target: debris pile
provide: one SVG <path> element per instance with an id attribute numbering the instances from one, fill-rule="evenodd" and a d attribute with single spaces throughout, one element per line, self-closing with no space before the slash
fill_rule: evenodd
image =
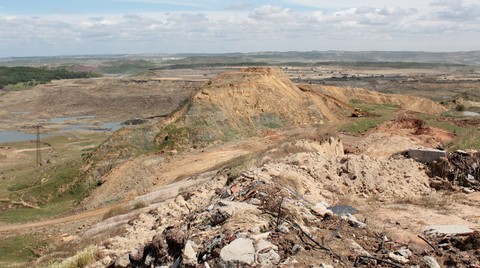
<path id="1" fill-rule="evenodd" d="M 445 157 L 443 157 L 431 163 L 430 168 L 430 175 L 437 178 L 432 181 L 431 186 L 437 189 L 460 189 L 467 193 L 480 190 L 480 152 L 470 153 L 458 150 L 456 152 L 450 153 Z"/>
<path id="2" fill-rule="evenodd" d="M 422 237 L 431 247 L 429 251 L 435 254 L 439 260 L 441 259 L 445 267 L 468 267 L 475 268 L 480 267 L 480 232 L 476 231 L 462 232 L 458 233 L 453 231 L 451 232 L 432 232 L 432 230 L 425 230 L 425 238 Z"/>
<path id="3" fill-rule="evenodd" d="M 305 267 L 439 267 L 456 258 L 454 254 L 461 252 L 469 255 L 469 268 L 478 265 L 478 249 L 474 249 L 478 243 L 475 237 L 449 242 L 455 250 L 447 249 L 438 251 L 443 241 L 435 240 L 435 236 L 426 236 L 425 241 L 432 241 L 432 250 L 425 242 L 423 246 L 418 246 L 418 241 L 397 239 L 395 235 L 375 224 L 375 220 L 369 221 L 369 214 L 354 207 L 355 202 L 367 202 L 372 197 L 388 200 L 404 196 L 426 196 L 432 191 L 427 186 L 429 179 L 421 164 L 411 159 L 378 159 L 360 155 L 344 155 L 342 143 L 334 138 L 322 144 L 310 142 L 296 142 L 296 146 L 303 146 L 308 152 L 297 152 L 232 177 L 228 168 L 204 174 L 210 179 L 194 188 L 182 190 L 178 196 L 147 208 L 134 219 L 129 221 L 124 235 L 110 239 L 100 247 L 100 255 L 106 256 L 91 267 Z M 356 201 L 344 203 L 338 196 L 352 196 Z"/>
<path id="4" fill-rule="evenodd" d="M 432 250 L 421 250 L 416 247 L 391 240 L 383 232 L 369 229 L 367 220 L 361 220 L 353 214 L 358 212 L 355 208 L 343 205 L 331 206 L 324 202 L 312 203 L 293 190 L 280 184 L 279 178 L 273 176 L 269 179 L 260 179 L 248 174 L 242 174 L 228 185 L 215 190 L 215 195 L 206 206 L 200 207 L 175 225 L 165 228 L 161 233 L 154 235 L 150 242 L 134 249 L 128 255 L 128 264 L 121 264 L 118 260 L 111 263 L 110 267 L 269 267 L 437 267 L 438 262 L 453 263 L 461 262 L 470 265 L 464 267 L 478 267 L 479 235 L 475 232 L 463 239 L 457 237 L 427 236 L 433 241 Z"/>

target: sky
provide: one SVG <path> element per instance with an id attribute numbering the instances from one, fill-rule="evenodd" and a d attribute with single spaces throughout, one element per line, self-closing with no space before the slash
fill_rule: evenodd
<path id="1" fill-rule="evenodd" d="M 442 52 L 480 50 L 480 0 L 316 0 L 259 0 L 255 1 L 239 0 L 206 0 L 202 1 L 186 0 L 86 0 L 79 1 L 64 0 L 0 0 L 0 57 L 115 54 L 168 53 L 224 53 L 233 52 L 334 50 L 345 51 L 423 51 Z"/>

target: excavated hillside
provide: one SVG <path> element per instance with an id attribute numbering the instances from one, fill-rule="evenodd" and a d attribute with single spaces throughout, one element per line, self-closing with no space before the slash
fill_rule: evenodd
<path id="1" fill-rule="evenodd" d="M 304 92 L 294 85 L 280 69 L 260 68 L 247 68 L 237 71 L 223 73 L 212 79 L 196 91 L 176 110 L 153 125 L 124 129 L 120 130 L 114 134 L 88 157 L 88 163 L 84 168 L 86 181 L 94 185 L 101 185 L 105 183 L 112 170 L 120 165 L 125 170 L 137 170 L 133 166 L 123 166 L 129 160 L 149 152 L 171 152 L 182 151 L 190 148 L 204 147 L 218 141 L 230 141 L 248 137 L 259 136 L 266 130 L 287 127 L 313 126 L 322 124 L 326 121 L 335 121 L 341 119 L 341 110 L 349 106 L 341 102 L 308 92 Z M 123 179 L 116 178 L 119 182 Z"/>

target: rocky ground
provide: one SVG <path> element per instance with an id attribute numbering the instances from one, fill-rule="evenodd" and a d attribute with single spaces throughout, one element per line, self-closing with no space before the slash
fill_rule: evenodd
<path id="1" fill-rule="evenodd" d="M 98 242 L 98 261 L 89 267 L 344 267 L 480 267 L 479 232 L 480 220 L 478 207 L 470 205 L 463 207 L 454 200 L 443 202 L 452 193 L 439 191 L 429 187 L 432 180 L 427 174 L 428 167 L 411 159 L 400 156 L 394 158 L 369 156 L 364 154 L 345 154 L 341 140 L 332 138 L 323 143 L 304 140 L 288 143 L 289 152 L 281 159 L 271 159 L 281 148 L 272 150 L 261 159 L 265 164 L 233 176 L 231 170 L 223 169 L 202 174 L 194 179 L 204 183 L 182 189 L 178 195 L 167 200 L 144 208 L 134 215 L 113 217 L 95 225 L 72 243 L 101 236 L 109 229 L 122 227 L 122 234 Z M 480 198 L 476 192 L 471 194 L 457 193 L 455 197 L 474 202 Z M 445 213 L 458 208 L 458 213 Z M 442 226 L 453 230 L 441 230 Z"/>

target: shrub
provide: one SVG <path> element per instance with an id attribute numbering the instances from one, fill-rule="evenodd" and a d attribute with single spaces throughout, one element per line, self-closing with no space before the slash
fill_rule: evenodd
<path id="1" fill-rule="evenodd" d="M 455 108 L 455 110 L 460 112 L 465 111 L 465 106 L 462 104 L 458 104 Z"/>

